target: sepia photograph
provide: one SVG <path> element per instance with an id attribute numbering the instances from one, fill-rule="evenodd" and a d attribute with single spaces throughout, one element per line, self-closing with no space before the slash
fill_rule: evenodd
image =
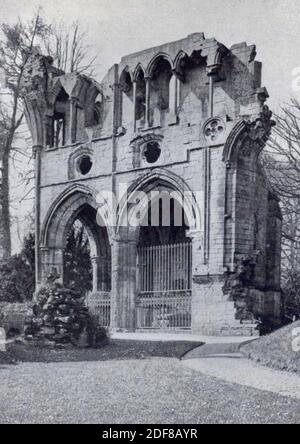
<path id="1" fill-rule="evenodd" d="M 204 424 L 300 424 L 300 0 L 7 0 L 0 0 L 0 424 L 90 425 L 85 440 L 134 442 L 161 439 L 200 441 Z"/>

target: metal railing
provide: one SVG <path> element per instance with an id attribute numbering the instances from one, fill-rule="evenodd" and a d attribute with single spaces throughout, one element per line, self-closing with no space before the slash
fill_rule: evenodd
<path id="1" fill-rule="evenodd" d="M 99 326 L 106 327 L 110 327 L 110 317 L 111 297 L 111 293 L 108 291 L 99 291 L 95 293 L 88 294 L 85 301 L 86 305 L 88 308 L 90 313 L 96 320 Z"/>
<path id="2" fill-rule="evenodd" d="M 136 302 L 136 320 L 137 328 L 142 329 L 191 329 L 191 281 L 192 259 L 192 245 L 190 241 L 182 243 L 141 247 L 138 252 L 139 280 L 139 290 Z"/>
<path id="3" fill-rule="evenodd" d="M 174 329 L 191 329 L 191 290 L 173 290 L 175 291 L 149 292 L 145 292 L 139 293 L 136 308 L 136 316 L 137 328 L 142 329 Z"/>

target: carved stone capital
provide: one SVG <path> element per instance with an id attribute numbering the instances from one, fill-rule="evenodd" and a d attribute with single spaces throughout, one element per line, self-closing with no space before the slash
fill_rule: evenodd
<path id="1" fill-rule="evenodd" d="M 249 137 L 252 141 L 256 141 L 264 144 L 268 139 L 270 135 L 272 127 L 276 125 L 276 122 L 272 118 L 272 113 L 267 105 L 263 105 L 259 114 L 254 120 L 246 123 L 247 127 L 247 132 Z"/>

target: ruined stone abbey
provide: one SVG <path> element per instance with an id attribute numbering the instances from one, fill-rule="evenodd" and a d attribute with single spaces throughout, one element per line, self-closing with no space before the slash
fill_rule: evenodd
<path id="1" fill-rule="evenodd" d="M 198 334 L 248 335 L 252 333 L 255 320 L 260 316 L 267 316 L 275 322 L 280 318 L 280 264 L 281 216 L 278 200 L 270 188 L 259 158 L 273 127 L 272 114 L 265 103 L 268 96 L 267 90 L 261 87 L 261 63 L 255 60 L 255 47 L 242 43 L 228 48 L 212 38 L 206 39 L 202 33 L 195 33 L 181 40 L 126 56 L 109 70 L 101 83 L 78 73 L 65 74 L 54 67 L 51 58 L 33 53 L 23 87 L 26 116 L 31 131 L 35 161 L 36 235 L 36 273 L 37 287 L 41 285 L 54 268 L 64 280 L 64 248 L 70 228 L 77 219 L 84 225 L 89 238 L 93 271 L 93 290 L 89 298 L 102 323 L 116 330 L 188 330 Z M 141 206 L 141 192 L 150 197 L 153 191 L 172 193 L 169 202 L 169 223 L 164 224 L 161 215 L 161 197 L 155 202 L 151 198 Z M 99 193 L 109 191 L 118 197 L 112 224 L 111 207 L 107 199 L 99 199 Z M 150 215 L 158 201 L 158 224 L 153 224 Z M 184 216 L 181 224 L 176 223 L 175 213 L 179 206 Z M 129 223 L 133 212 L 136 224 Z"/>

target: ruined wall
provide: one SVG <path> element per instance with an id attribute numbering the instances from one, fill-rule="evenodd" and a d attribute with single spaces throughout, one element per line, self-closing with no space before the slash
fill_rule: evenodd
<path id="1" fill-rule="evenodd" d="M 39 279 L 43 279 L 46 268 L 52 265 L 62 268 L 63 238 L 60 232 L 68 227 L 68 221 L 51 221 L 58 214 L 66 215 L 71 219 L 78 210 L 80 202 L 94 206 L 98 191 L 109 190 L 117 193 L 120 185 L 124 185 L 128 195 L 134 190 L 150 189 L 151 182 L 162 188 L 198 193 L 197 201 L 192 200 L 193 210 L 199 217 L 199 224 L 187 233 L 193 245 L 192 296 L 192 332 L 207 334 L 248 334 L 253 332 L 253 317 L 249 309 L 249 299 L 270 312 L 274 311 L 274 300 L 278 304 L 278 278 L 274 278 L 274 272 L 280 274 L 280 220 L 278 208 L 259 165 L 258 157 L 269 135 L 272 124 L 270 112 L 264 104 L 268 94 L 260 85 L 261 64 L 255 61 L 255 46 L 247 46 L 244 42 L 229 49 L 214 39 L 206 39 L 201 32 L 181 40 L 126 56 L 109 70 L 101 84 L 78 74 L 64 75 L 53 68 L 51 62 L 35 55 L 32 62 L 36 68 L 33 82 L 28 81 L 24 87 L 27 118 L 32 131 L 38 175 L 36 180 L 37 214 L 36 232 L 39 245 L 38 255 Z M 108 228 L 112 252 L 112 320 L 114 328 L 135 329 L 135 302 L 137 294 L 137 271 L 136 266 L 138 230 L 124 229 L 117 226 Z M 238 279 L 239 291 L 233 296 L 229 276 L 234 280 L 239 264 L 249 255 L 255 259 L 249 283 Z M 53 128 L 64 128 L 64 143 L 54 141 Z M 122 219 L 122 204 L 118 209 L 118 221 Z"/>

